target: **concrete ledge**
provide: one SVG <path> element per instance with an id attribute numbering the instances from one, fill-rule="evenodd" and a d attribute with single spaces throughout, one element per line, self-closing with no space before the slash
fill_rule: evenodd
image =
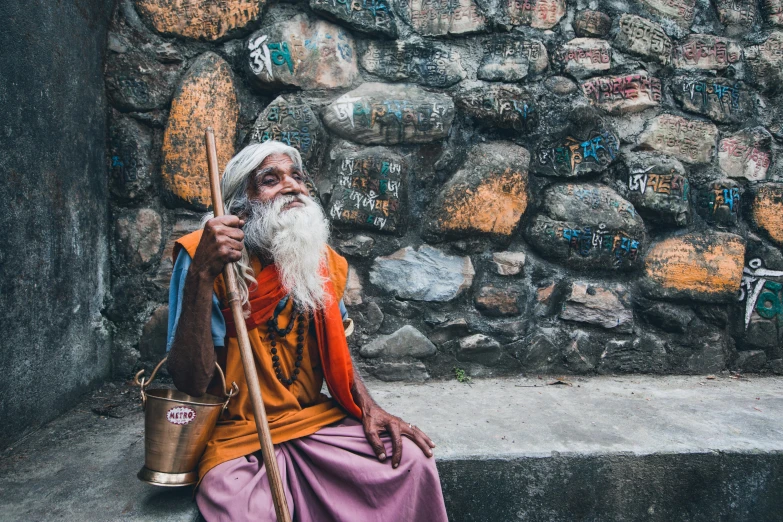
<path id="1" fill-rule="evenodd" d="M 711 379 L 696 377 L 603 377 L 573 380 L 571 385 L 549 385 L 550 379 L 504 379 L 475 381 L 469 385 L 452 381 L 412 385 L 375 382 L 368 383 L 379 404 L 425 430 L 438 443 L 436 454 L 451 521 L 716 521 L 783 521 L 783 378 Z M 134 477 L 143 462 L 143 421 L 135 390 L 108 384 L 72 410 L 6 451 L 0 457 L 0 520 L 74 520 L 195 521 L 199 517 L 189 490 L 164 490 L 143 484 Z"/>

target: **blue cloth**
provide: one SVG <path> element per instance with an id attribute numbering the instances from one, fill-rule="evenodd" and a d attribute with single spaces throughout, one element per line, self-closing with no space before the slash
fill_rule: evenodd
<path id="1" fill-rule="evenodd" d="M 183 247 L 179 253 L 173 268 L 169 291 L 169 310 L 167 344 L 166 349 L 168 353 L 172 344 L 181 312 L 182 300 L 187 272 L 192 262 L 191 257 Z M 221 347 L 225 346 L 226 327 L 225 322 L 217 296 L 213 291 L 211 317 L 211 330 L 214 346 Z M 339 303 L 339 308 L 344 321 L 348 315 L 342 298 Z"/>

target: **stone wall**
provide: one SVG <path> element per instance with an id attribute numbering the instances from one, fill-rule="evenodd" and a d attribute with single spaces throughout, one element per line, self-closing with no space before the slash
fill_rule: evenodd
<path id="1" fill-rule="evenodd" d="M 634 0 L 629 2 L 553 0 L 356 0 L 309 0 L 267 5 L 257 0 L 121 0 L 112 25 L 106 83 L 110 103 L 114 240 L 111 318 L 116 325 L 115 368 L 122 373 L 163 355 L 167 312 L 166 301 L 173 240 L 196 227 L 209 202 L 202 137 L 206 125 L 217 128 L 221 168 L 236 149 L 249 142 L 279 139 L 301 149 L 333 227 L 333 245 L 352 263 L 345 303 L 358 327 L 350 342 L 360 368 L 386 381 L 452 377 L 456 367 L 474 376 L 526 373 L 708 373 L 728 369 L 783 372 L 783 165 L 783 25 L 781 1 Z"/>
<path id="2" fill-rule="evenodd" d="M 100 314 L 109 288 L 108 198 L 105 153 L 107 131 L 103 71 L 107 32 L 113 4 L 112 0 L 34 0 L 3 2 L 0 41 L 0 198 L 3 202 L 0 239 L 0 398 L 0 449 L 25 435 L 25 430 L 48 421 L 69 406 L 84 391 L 110 374 L 111 348 L 108 325 Z"/>

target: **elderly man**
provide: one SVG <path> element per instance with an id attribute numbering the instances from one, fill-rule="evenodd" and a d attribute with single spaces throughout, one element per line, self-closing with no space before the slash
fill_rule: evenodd
<path id="1" fill-rule="evenodd" d="M 321 207 L 310 197 L 299 151 L 276 141 L 247 146 L 229 162 L 221 182 L 227 216 L 207 220 L 203 229 L 177 240 L 170 294 L 169 351 L 168 368 L 178 389 L 195 397 L 214 389 L 213 372 L 216 360 L 224 370 L 228 381 L 234 381 L 247 390 L 237 344 L 236 333 L 221 274 L 227 262 L 235 262 L 249 335 L 288 504 L 294 521 L 344 521 L 435 522 L 447 519 L 441 489 L 432 454 L 433 443 L 421 430 L 384 411 L 374 402 L 352 365 L 343 327 L 344 308 L 341 299 L 347 277 L 347 261 L 328 247 L 328 227 Z M 207 521 L 276 520 L 248 393 L 240 393 L 218 424 L 201 459 L 196 501 Z M 331 397 L 320 392 L 325 380 Z"/>

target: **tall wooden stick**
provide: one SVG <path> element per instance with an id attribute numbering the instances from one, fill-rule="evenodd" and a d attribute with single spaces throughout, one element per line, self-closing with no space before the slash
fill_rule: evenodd
<path id="1" fill-rule="evenodd" d="M 244 318 L 233 263 L 228 263 L 223 273 L 228 293 L 228 297 L 237 333 L 237 339 L 258 433 L 262 451 L 262 456 L 268 478 L 278 522 L 290 522 L 291 520 L 275 455 L 257 373 Z M 205 135 L 210 183 L 213 207 L 215 217 L 223 216 L 225 212 L 221 193 L 215 139 L 213 129 L 209 126 Z"/>

